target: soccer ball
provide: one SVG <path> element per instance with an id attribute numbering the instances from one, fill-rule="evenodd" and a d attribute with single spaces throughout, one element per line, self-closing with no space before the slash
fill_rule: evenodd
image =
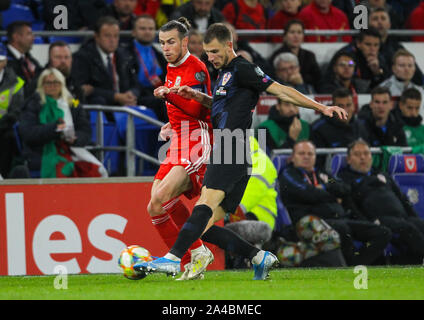
<path id="1" fill-rule="evenodd" d="M 299 243 L 285 243 L 281 245 L 277 251 L 277 256 L 281 265 L 283 265 L 287 267 L 293 267 L 297 266 L 302 262 L 303 258 L 303 256 L 299 246 Z"/>
<path id="2" fill-rule="evenodd" d="M 296 226 L 296 231 L 299 238 L 303 241 L 309 242 L 312 241 L 314 234 L 319 233 L 327 229 L 332 229 L 328 225 L 324 224 L 322 220 L 315 216 L 309 215 L 303 217 L 303 218 L 299 220 Z"/>
<path id="3" fill-rule="evenodd" d="M 124 276 L 129 279 L 133 280 L 137 280 L 142 279 L 148 275 L 144 272 L 136 272 L 133 267 L 135 263 L 146 261 L 151 261 L 153 260 L 149 251 L 141 246 L 136 245 L 132 245 L 122 250 L 120 256 L 118 260 L 118 266 L 122 271 Z"/>

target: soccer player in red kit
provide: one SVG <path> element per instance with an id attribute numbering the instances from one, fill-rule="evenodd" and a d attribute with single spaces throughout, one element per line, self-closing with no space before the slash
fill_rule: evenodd
<path id="1" fill-rule="evenodd" d="M 212 143 L 212 126 L 210 120 L 210 111 L 199 103 L 193 100 L 187 100 L 176 94 L 179 87 L 184 85 L 207 94 L 211 94 L 209 74 L 205 65 L 187 50 L 189 24 L 185 17 L 169 22 L 160 28 L 159 35 L 159 40 L 165 58 L 168 62 L 166 81 L 164 85 L 155 89 L 155 96 L 166 100 L 169 122 L 161 130 L 162 137 L 172 130 L 171 142 L 166 158 L 161 164 L 159 170 L 155 176 L 151 192 L 151 199 L 148 205 L 148 210 L 153 224 L 168 247 L 171 248 L 178 236 L 179 231 L 191 213 L 178 197 L 183 194 L 190 199 L 200 194 L 204 174 Z M 213 255 L 199 238 L 189 249 L 181 261 L 181 266 L 187 270 L 180 279 L 187 280 L 190 263 L 197 260 L 197 256 L 203 260 L 213 261 Z"/>

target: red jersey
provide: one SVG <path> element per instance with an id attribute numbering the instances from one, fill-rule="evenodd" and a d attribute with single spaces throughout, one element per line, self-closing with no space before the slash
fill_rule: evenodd
<path id="1" fill-rule="evenodd" d="M 174 162 L 177 155 L 178 154 L 178 159 L 189 159 L 193 164 L 207 159 L 192 159 L 197 156 L 201 157 L 210 152 L 212 143 L 212 126 L 210 118 L 210 110 L 199 103 L 191 101 L 192 107 L 199 108 L 200 118 L 195 118 L 183 112 L 182 110 L 170 103 L 166 102 L 169 121 L 176 136 L 171 138 L 171 144 L 167 154 Z M 196 57 L 188 52 L 177 65 L 168 64 L 167 69 L 167 74 L 165 82 L 165 86 L 169 88 L 187 85 L 194 89 L 211 96 L 211 83 L 209 74 L 205 64 Z M 193 148 L 196 148 L 195 155 L 190 154 Z M 199 145 L 203 145 L 204 151 Z"/>
<path id="2" fill-rule="evenodd" d="M 336 7 L 331 4 L 330 9 L 327 14 L 321 13 L 315 3 L 311 1 L 311 3 L 302 9 L 299 14 L 298 18 L 304 22 L 305 29 L 318 30 L 349 30 L 350 28 L 348 19 L 345 13 Z M 338 42 L 338 36 L 305 36 L 305 42 Z M 343 36 L 342 39 L 343 42 L 349 42 L 352 40 L 351 36 Z"/>

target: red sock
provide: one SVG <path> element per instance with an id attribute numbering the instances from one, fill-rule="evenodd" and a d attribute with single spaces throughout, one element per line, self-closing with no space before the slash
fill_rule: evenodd
<path id="1" fill-rule="evenodd" d="M 175 242 L 177 238 L 179 233 L 179 229 L 175 224 L 173 220 L 169 218 L 168 212 L 167 214 L 166 212 L 162 214 L 157 216 L 151 217 L 151 220 L 153 225 L 159 233 L 162 238 L 169 249 L 171 249 Z"/>
<path id="2" fill-rule="evenodd" d="M 162 206 L 169 215 L 179 229 L 181 229 L 184 224 L 190 215 L 188 208 L 184 204 L 179 198 L 174 198 Z M 201 239 L 197 239 L 190 247 L 188 251 L 184 255 L 181 260 L 181 266 L 183 266 L 191 261 L 191 257 L 190 250 L 200 247 L 203 243 Z"/>

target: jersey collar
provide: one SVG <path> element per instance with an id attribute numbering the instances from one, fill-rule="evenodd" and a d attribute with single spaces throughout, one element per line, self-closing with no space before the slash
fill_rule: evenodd
<path id="1" fill-rule="evenodd" d="M 169 64 L 170 67 L 177 67 L 184 63 L 188 58 L 190 56 L 190 52 L 188 50 L 187 52 L 183 58 L 178 62 L 175 64 Z"/>

